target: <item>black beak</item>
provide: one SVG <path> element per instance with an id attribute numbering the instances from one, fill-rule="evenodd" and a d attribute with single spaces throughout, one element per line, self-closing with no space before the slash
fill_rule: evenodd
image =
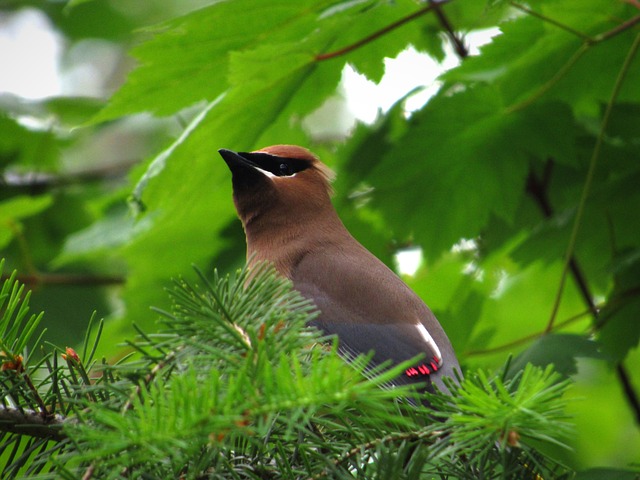
<path id="1" fill-rule="evenodd" d="M 224 149 L 217 150 L 228 166 L 232 174 L 232 180 L 235 192 L 247 188 L 254 188 L 259 183 L 265 181 L 266 177 L 257 164 L 250 159 L 251 154 Z"/>
<path id="2" fill-rule="evenodd" d="M 240 168 L 256 167 L 253 163 L 239 153 L 226 149 L 219 149 L 218 151 L 227 164 L 229 168 L 233 171 Z"/>

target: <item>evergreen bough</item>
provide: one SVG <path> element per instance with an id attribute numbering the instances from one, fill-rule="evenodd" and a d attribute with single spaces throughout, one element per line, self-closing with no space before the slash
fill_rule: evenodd
<path id="1" fill-rule="evenodd" d="M 262 266 L 249 273 L 246 269 L 222 278 L 215 272 L 210 282 L 200 271 L 197 285 L 178 279 L 169 291 L 173 304 L 171 312 L 161 311 L 158 333 L 143 332 L 126 346 L 130 353 L 116 364 L 94 358 L 103 323 L 91 321 L 80 354 L 70 348 L 58 348 L 35 335 L 41 315 L 29 315 L 29 292 L 11 275 L 0 290 L 0 399 L 0 476 L 4 478 L 285 479 L 356 478 L 377 479 L 460 478 L 572 478 L 572 471 L 537 448 L 546 444 L 563 444 L 571 428 L 563 411 L 563 395 L 568 383 L 550 368 L 542 369 L 528 365 L 521 372 L 510 372 L 508 364 L 501 373 L 470 372 L 460 384 L 450 381 L 451 396 L 418 393 L 410 387 L 389 387 L 389 381 L 408 365 L 371 371 L 367 357 L 358 357 L 347 364 L 337 353 L 336 343 L 306 325 L 317 311 L 270 268 Z M 433 408 L 420 406 L 425 399 Z"/>

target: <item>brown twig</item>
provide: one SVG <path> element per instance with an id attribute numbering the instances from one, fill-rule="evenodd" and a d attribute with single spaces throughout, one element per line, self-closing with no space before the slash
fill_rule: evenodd
<path id="1" fill-rule="evenodd" d="M 85 287 L 101 286 L 120 285 L 125 283 L 125 278 L 120 276 L 110 275 L 77 274 L 71 273 L 51 274 L 53 273 L 37 273 L 33 274 L 20 274 L 16 275 L 16 280 L 32 288 L 44 285 L 87 286 Z M 4 274 L 0 276 L 0 281 L 4 281 L 11 277 Z"/>
<path id="2" fill-rule="evenodd" d="M 593 40 L 590 36 L 558 21 L 533 10 L 527 6 L 519 3 L 515 1 L 510 1 L 509 4 L 515 8 L 529 15 L 537 18 L 545 22 L 555 26 L 563 30 L 588 42 L 592 42 Z"/>
<path id="3" fill-rule="evenodd" d="M 592 37 L 590 37 L 567 26 L 529 10 L 527 7 L 521 7 L 524 11 L 577 36 L 583 39 L 583 43 L 580 46 L 561 68 L 546 82 L 530 96 L 519 102 L 510 106 L 505 109 L 505 113 L 512 113 L 527 107 L 543 96 L 564 78 L 582 56 L 594 46 L 632 28 L 640 22 L 640 15 L 634 17 L 607 31 Z M 513 1 L 511 4 L 516 5 Z"/>
<path id="4" fill-rule="evenodd" d="M 430 431 L 426 432 L 422 431 L 416 431 L 412 432 L 406 432 L 388 435 L 384 437 L 375 439 L 353 448 L 336 459 L 332 462 L 336 466 L 366 450 L 369 450 L 380 445 L 391 442 L 398 442 L 410 440 L 422 440 L 429 437 L 435 437 L 436 432 Z M 325 478 L 329 475 L 329 471 L 327 469 L 309 478 L 308 480 L 317 480 L 321 478 Z"/>
<path id="5" fill-rule="evenodd" d="M 624 394 L 634 414 L 637 425 L 640 425 L 640 399 L 635 391 L 630 378 L 622 362 L 619 362 L 616 367 L 616 373 L 623 389 Z"/>
<path id="6" fill-rule="evenodd" d="M 553 165 L 553 160 L 549 159 L 545 167 L 545 180 L 540 180 L 534 172 L 530 172 L 527 181 L 527 191 L 534 199 L 538 207 L 546 219 L 550 219 L 554 214 L 553 210 L 547 195 L 546 190 Z M 569 260 L 569 267 L 573 278 L 584 300 L 593 316 L 597 317 L 598 311 L 587 283 L 586 278 L 573 253 Z"/>
<path id="7" fill-rule="evenodd" d="M 335 51 L 316 55 L 314 60 L 319 61 L 327 60 L 345 55 L 367 44 L 372 42 L 390 32 L 429 12 L 433 10 L 439 10 L 439 7 L 451 1 L 452 0 L 444 0 L 435 5 L 431 3 L 427 6 L 385 27 L 362 39 L 352 44 Z"/>
<path id="8" fill-rule="evenodd" d="M 633 27 L 640 22 L 640 14 L 628 20 L 608 31 L 598 35 L 593 38 L 593 43 L 598 43 L 609 39 Z"/>
<path id="9" fill-rule="evenodd" d="M 640 9 L 640 0 L 623 0 L 624 2 L 629 4 L 633 6 L 638 9 Z"/>
<path id="10" fill-rule="evenodd" d="M 463 40 L 456 34 L 449 20 L 440 7 L 444 3 L 438 0 L 430 0 L 429 3 L 436 8 L 434 12 L 443 29 L 446 33 L 452 43 L 457 54 L 462 59 L 468 57 L 469 51 Z"/>
<path id="11" fill-rule="evenodd" d="M 40 415 L 45 421 L 53 416 L 48 410 L 43 400 L 33 382 L 26 371 L 22 373 L 24 380 L 32 394 L 34 399 L 38 406 Z"/>
<path id="12" fill-rule="evenodd" d="M 144 385 L 138 384 L 133 394 L 122 407 L 122 412 L 125 412 L 133 408 L 133 398 L 141 396 L 142 390 L 143 385 L 147 388 L 156 377 L 161 370 L 174 360 L 177 354 L 182 348 L 179 348 L 174 351 L 168 353 L 163 360 L 157 363 L 149 373 L 145 376 L 143 384 Z"/>
<path id="13" fill-rule="evenodd" d="M 86 470 L 82 477 L 82 480 L 89 480 L 93 477 L 93 473 L 95 470 L 95 464 L 91 463 L 89 466 Z"/>

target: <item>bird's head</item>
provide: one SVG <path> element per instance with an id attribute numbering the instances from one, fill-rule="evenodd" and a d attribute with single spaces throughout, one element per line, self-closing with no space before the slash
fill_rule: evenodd
<path id="1" fill-rule="evenodd" d="M 314 154 L 302 147 L 290 145 L 277 145 L 250 152 L 236 152 L 221 148 L 219 152 L 231 171 L 235 206 L 244 225 L 267 223 L 274 226 L 282 221 L 296 222 L 315 215 L 328 208 L 332 208 L 330 201 L 332 172 Z"/>

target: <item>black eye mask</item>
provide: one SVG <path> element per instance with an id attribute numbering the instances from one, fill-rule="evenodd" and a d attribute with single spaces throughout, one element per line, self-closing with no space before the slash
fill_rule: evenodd
<path id="1" fill-rule="evenodd" d="M 307 160 L 301 159 L 281 157 L 265 153 L 257 152 L 259 153 L 239 152 L 237 153 L 256 167 L 269 172 L 276 176 L 282 177 L 285 176 L 291 176 L 310 167 L 311 163 Z"/>

